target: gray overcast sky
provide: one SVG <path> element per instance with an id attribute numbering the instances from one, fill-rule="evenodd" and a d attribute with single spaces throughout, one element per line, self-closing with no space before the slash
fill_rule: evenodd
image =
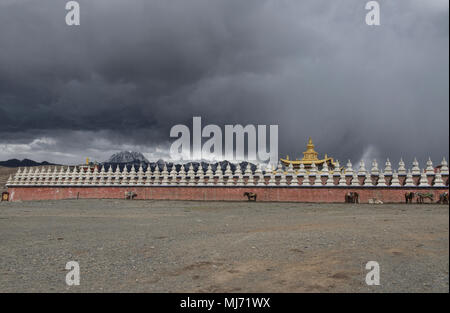
<path id="1" fill-rule="evenodd" d="M 177 123 L 191 125 L 193 116 L 201 116 L 204 124 L 279 124 L 279 156 L 301 157 L 308 136 L 312 136 L 319 153 L 326 153 L 343 161 L 376 158 L 382 164 L 387 156 L 396 164 L 401 155 L 409 163 L 415 155 L 423 162 L 430 155 L 435 163 L 449 154 L 449 19 L 448 0 L 411 0 L 381 1 L 381 27 L 370 27 L 365 24 L 365 1 L 335 0 L 150 0 L 81 0 L 81 27 L 65 25 L 65 0 L 0 0 L 0 159 L 25 158 L 58 162 L 78 163 L 88 156 L 103 162 L 110 154 L 124 149 L 141 151 L 151 159 L 165 157 L 170 144 L 169 129 Z"/>

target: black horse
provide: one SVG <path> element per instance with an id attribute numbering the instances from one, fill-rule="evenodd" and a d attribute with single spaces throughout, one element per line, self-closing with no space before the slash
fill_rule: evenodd
<path id="1" fill-rule="evenodd" d="M 257 195 L 256 193 L 250 192 L 244 192 L 244 194 L 242 194 L 248 198 L 248 201 L 256 201 Z"/>
<path id="2" fill-rule="evenodd" d="M 348 203 L 359 203 L 359 194 L 356 192 L 349 192 L 345 194 L 345 202 Z"/>
<path id="3" fill-rule="evenodd" d="M 410 203 L 410 205 L 413 201 L 413 197 L 414 199 L 415 193 L 413 192 L 406 192 L 405 195 L 405 200 L 406 204 Z"/>

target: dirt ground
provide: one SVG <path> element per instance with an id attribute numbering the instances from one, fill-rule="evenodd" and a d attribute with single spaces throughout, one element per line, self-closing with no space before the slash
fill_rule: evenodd
<path id="1" fill-rule="evenodd" d="M 94 200 L 65 200 L 14 203 L 0 202 L 0 292 L 449 292 L 449 207 L 444 205 L 384 205 L 218 202 Z M 365 266 L 368 261 L 377 261 L 380 266 L 380 286 L 368 286 L 365 282 L 366 271 Z M 65 282 L 67 271 L 64 266 L 70 261 L 78 261 L 80 266 L 80 285 L 68 287 Z"/>

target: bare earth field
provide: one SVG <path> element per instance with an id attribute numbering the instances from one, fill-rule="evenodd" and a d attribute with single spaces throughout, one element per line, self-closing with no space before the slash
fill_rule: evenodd
<path id="1" fill-rule="evenodd" d="M 0 292 L 449 292 L 449 207 L 444 205 L 375 205 L 276 203 L 151 201 L 98 200 L 65 200 L 15 203 L 0 202 Z M 380 264 L 380 286 L 366 286 L 365 281 L 365 264 L 372 259 Z M 81 274 L 80 286 L 65 285 L 66 261 L 79 261 Z"/>

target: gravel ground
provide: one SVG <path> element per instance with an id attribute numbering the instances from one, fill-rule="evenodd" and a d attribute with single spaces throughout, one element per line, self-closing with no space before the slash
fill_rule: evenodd
<path id="1" fill-rule="evenodd" d="M 0 292 L 449 292 L 449 207 L 437 205 L 375 205 L 221 202 L 92 200 L 64 200 L 14 203 L 0 202 Z M 79 262 L 81 274 L 80 286 L 65 285 L 65 263 L 72 260 Z M 380 286 L 365 285 L 365 264 L 372 259 L 380 264 Z"/>

